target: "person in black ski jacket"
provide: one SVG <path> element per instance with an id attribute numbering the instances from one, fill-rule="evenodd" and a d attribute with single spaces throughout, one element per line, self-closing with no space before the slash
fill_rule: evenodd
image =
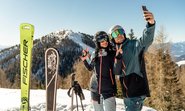
<path id="1" fill-rule="evenodd" d="M 96 45 L 96 48 L 94 52 L 92 53 L 90 59 L 89 56 L 85 53 L 87 53 L 87 50 L 83 50 L 83 53 L 86 55 L 83 57 L 81 57 L 86 67 L 89 71 L 93 70 L 93 74 L 91 78 L 90 85 L 91 95 L 92 101 L 95 111 L 116 111 L 116 106 L 115 95 L 117 91 L 115 79 L 115 75 L 113 73 L 114 62 L 115 52 L 113 50 L 109 41 L 109 38 L 106 32 L 102 31 L 100 31 L 95 34 L 94 41 Z M 104 108 L 105 106 L 105 110 Z"/>
<path id="2" fill-rule="evenodd" d="M 155 26 L 155 22 L 154 17 L 152 13 L 148 11 L 144 11 L 144 17 L 147 22 L 146 28 L 143 32 L 143 34 L 141 38 L 135 40 L 131 40 L 127 38 L 124 30 L 121 26 L 117 25 L 116 25 L 111 28 L 110 27 L 109 33 L 113 39 L 112 38 L 113 41 L 116 45 L 116 58 L 114 66 L 114 73 L 120 75 L 120 81 L 124 98 L 124 102 L 126 110 L 127 111 L 141 111 L 144 101 L 146 97 L 150 96 L 148 82 L 145 67 L 143 55 L 147 48 L 152 44 L 154 36 Z"/>

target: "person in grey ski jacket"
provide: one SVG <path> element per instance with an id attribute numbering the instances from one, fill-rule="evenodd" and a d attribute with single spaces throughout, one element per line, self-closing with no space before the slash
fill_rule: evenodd
<path id="1" fill-rule="evenodd" d="M 90 85 L 91 95 L 92 101 L 95 111 L 116 111 L 116 105 L 115 96 L 117 89 L 116 87 L 115 76 L 113 72 L 114 63 L 115 51 L 113 50 L 109 41 L 109 38 L 106 32 L 102 31 L 98 31 L 100 32 L 97 32 L 94 38 L 95 44 L 96 44 L 96 48 L 94 52 L 91 54 L 91 58 L 88 57 L 87 52 L 88 51 L 83 50 L 84 55 L 85 55 L 82 59 L 84 63 L 84 64 L 89 71 L 93 70 L 93 74 L 91 78 Z M 105 110 L 104 108 L 105 106 Z"/>
<path id="2" fill-rule="evenodd" d="M 140 38 L 135 40 L 131 40 L 127 38 L 124 30 L 120 25 L 116 25 L 110 28 L 109 33 L 112 38 L 113 43 L 117 44 L 116 45 L 116 58 L 114 66 L 114 72 L 116 75 L 120 75 L 119 79 L 122 87 L 122 90 L 124 98 L 124 102 L 126 110 L 127 111 L 141 111 L 145 98 L 150 96 L 148 82 L 145 67 L 144 61 L 143 54 L 152 43 L 154 38 L 155 24 L 155 22 L 154 17 L 152 13 L 148 11 L 144 11 L 144 17 L 147 22 L 146 28 L 144 29 L 143 34 Z"/>

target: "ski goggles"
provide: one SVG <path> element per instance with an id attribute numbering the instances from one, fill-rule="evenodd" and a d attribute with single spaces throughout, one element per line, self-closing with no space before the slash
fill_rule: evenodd
<path id="1" fill-rule="evenodd" d="M 122 29 L 118 29 L 114 31 L 111 33 L 111 35 L 113 38 L 117 38 L 119 34 L 120 35 L 124 35 L 125 31 Z"/>
<path id="2" fill-rule="evenodd" d="M 108 36 L 106 35 L 100 35 L 96 38 L 98 42 L 108 41 L 106 40 L 108 40 Z"/>

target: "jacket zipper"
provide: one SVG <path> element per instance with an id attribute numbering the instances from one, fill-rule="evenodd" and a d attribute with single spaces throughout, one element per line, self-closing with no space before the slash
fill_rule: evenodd
<path id="1" fill-rule="evenodd" d="M 100 73 L 99 78 L 99 94 L 101 94 L 101 84 L 102 80 L 101 82 L 102 76 L 102 55 L 100 55 L 100 71 L 99 75 Z M 101 53 L 100 52 L 100 54 L 101 54 Z"/>
<path id="2" fill-rule="evenodd" d="M 110 68 L 110 76 L 112 83 L 113 86 L 114 84 L 113 77 L 112 76 L 112 72 Z"/>
<path id="3" fill-rule="evenodd" d="M 126 72 L 125 71 L 126 67 L 124 63 L 124 61 L 122 61 L 123 68 L 122 69 L 122 70 L 124 74 L 123 80 L 123 84 L 126 90 L 126 97 L 128 97 L 128 89 L 125 83 Z"/>

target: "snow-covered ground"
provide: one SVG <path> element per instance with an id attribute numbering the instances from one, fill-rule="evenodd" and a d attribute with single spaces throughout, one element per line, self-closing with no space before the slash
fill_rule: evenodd
<path id="1" fill-rule="evenodd" d="M 20 103 L 20 89 L 8 89 L 0 88 L 0 111 L 19 111 Z M 45 111 L 46 104 L 45 100 L 46 102 L 45 90 L 31 90 L 30 93 L 30 101 L 31 111 Z M 58 88 L 57 95 L 57 111 L 70 111 L 71 103 L 71 98 L 67 95 L 67 91 L 69 90 L 59 89 Z M 82 101 L 85 111 L 94 111 L 93 108 L 92 104 L 91 106 L 90 96 L 90 92 L 87 90 L 83 90 L 83 92 L 85 96 L 85 100 Z M 124 109 L 123 100 L 121 99 L 116 98 L 117 106 L 117 111 L 124 111 L 125 107 Z M 148 107 L 143 107 L 142 111 L 157 111 L 153 109 Z M 79 111 L 83 110 L 80 107 L 80 101 L 78 102 L 79 106 Z M 76 105 L 76 100 L 74 100 L 74 105 Z M 73 107 L 75 107 L 74 111 L 77 111 L 76 106 Z"/>
<path id="2" fill-rule="evenodd" d="M 177 62 L 178 66 L 185 65 L 185 60 Z"/>

